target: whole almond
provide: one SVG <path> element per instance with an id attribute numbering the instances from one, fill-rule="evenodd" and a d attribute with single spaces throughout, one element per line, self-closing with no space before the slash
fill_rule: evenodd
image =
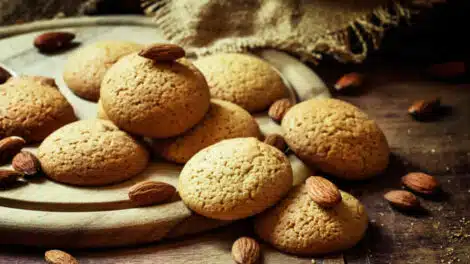
<path id="1" fill-rule="evenodd" d="M 0 84 L 2 84 L 6 82 L 11 76 L 10 72 L 7 71 L 7 70 L 0 66 Z"/>
<path id="2" fill-rule="evenodd" d="M 22 174 L 16 171 L 12 170 L 0 169 L 0 187 L 7 187 L 15 183 L 22 175 Z"/>
<path id="3" fill-rule="evenodd" d="M 59 250 L 50 250 L 45 252 L 45 259 L 47 263 L 52 264 L 78 264 L 79 262 L 71 255 L 63 251 Z"/>
<path id="4" fill-rule="evenodd" d="M 400 209 L 408 210 L 416 208 L 420 205 L 419 201 L 415 195 L 408 191 L 402 190 L 394 190 L 387 192 L 384 196 L 384 197 L 391 205 L 396 207 Z"/>
<path id="5" fill-rule="evenodd" d="M 176 191 L 176 188 L 169 184 L 162 182 L 150 181 L 146 181 L 137 184 L 130 188 L 128 195 L 131 201 L 140 206 L 145 206 L 162 203 L 172 198 Z"/>
<path id="6" fill-rule="evenodd" d="M 316 202 L 320 206 L 326 208 L 330 208 L 336 205 L 342 201 L 342 197 L 340 192 L 336 185 L 326 179 L 322 177 L 312 176 L 306 179 L 306 188 L 309 195 L 315 203 Z"/>
<path id="7" fill-rule="evenodd" d="M 284 116 L 287 112 L 293 105 L 293 103 L 287 98 L 283 98 L 285 99 L 280 99 L 274 102 L 270 107 L 268 111 L 268 116 L 269 114 L 270 118 L 276 122 L 281 122 Z"/>
<path id="8" fill-rule="evenodd" d="M 403 185 L 416 192 L 424 194 L 431 194 L 435 192 L 439 187 L 439 182 L 432 176 L 425 173 L 419 172 L 412 172 L 402 177 L 402 181 Z"/>
<path id="9" fill-rule="evenodd" d="M 251 238 L 247 237 L 241 237 L 234 242 L 232 248 L 232 256 L 236 263 L 243 264 L 251 264 L 255 263 L 258 259 L 260 255 L 260 247 L 257 241 Z"/>
<path id="10" fill-rule="evenodd" d="M 12 158 L 15 155 L 21 150 L 26 143 L 26 142 L 23 138 L 16 136 L 11 136 L 9 137 L 3 138 L 0 142 L 0 165 L 2 165 L 9 162 Z"/>
<path id="11" fill-rule="evenodd" d="M 281 135 L 277 134 L 271 134 L 265 137 L 264 142 L 265 143 L 275 147 L 281 151 L 283 152 L 285 151 L 287 147 L 286 143 L 284 139 Z"/>
<path id="12" fill-rule="evenodd" d="M 142 49 L 139 53 L 140 56 L 156 61 L 174 61 L 185 56 L 185 52 L 183 48 L 177 45 L 171 44 L 152 44 Z"/>
<path id="13" fill-rule="evenodd" d="M 334 88 L 339 91 L 340 91 L 351 88 L 360 87 L 362 84 L 364 79 L 363 75 L 355 72 L 354 72 L 343 75 L 336 83 L 335 82 Z"/>
<path id="14" fill-rule="evenodd" d="M 47 32 L 37 36 L 34 40 L 34 46 L 42 52 L 55 52 L 60 50 L 69 46 L 74 38 L 75 38 L 75 34 L 68 32 Z"/>
<path id="15" fill-rule="evenodd" d="M 35 155 L 28 151 L 21 151 L 20 153 L 16 154 L 12 161 L 12 167 L 17 171 L 24 174 L 24 175 L 31 176 L 35 175 L 39 173 L 41 169 L 41 166 L 39 161 Z"/>
<path id="16" fill-rule="evenodd" d="M 441 106 L 441 102 L 440 98 L 437 97 L 425 100 L 420 100 L 413 102 L 413 103 L 408 109 L 408 113 L 414 117 L 417 118 L 421 118 L 428 117 L 436 113 L 440 106 Z"/>

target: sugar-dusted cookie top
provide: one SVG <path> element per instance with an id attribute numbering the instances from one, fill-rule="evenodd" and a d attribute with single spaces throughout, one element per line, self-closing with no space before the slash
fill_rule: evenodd
<path id="1" fill-rule="evenodd" d="M 104 78 L 101 88 L 101 102 L 106 113 L 112 122 L 122 129 L 139 135 L 156 138 L 166 138 L 181 134 L 199 122 L 208 111 L 210 98 L 208 86 L 202 74 L 187 60 L 183 58 L 176 61 L 166 62 L 157 62 L 141 57 L 136 52 L 122 58 L 109 69 Z"/>
<path id="2" fill-rule="evenodd" d="M 157 140 L 153 140 L 153 148 L 156 154 L 170 161 L 181 163 L 185 163 L 195 154 L 202 149 L 220 141 L 226 139 L 241 137 L 253 137 L 260 138 L 261 134 L 257 123 L 253 117 L 245 110 L 239 106 L 226 101 L 216 99 L 212 99 L 209 111 L 202 121 L 185 133 L 179 136 L 167 139 Z"/>
<path id="3" fill-rule="evenodd" d="M 40 76 L 21 76 L 10 78 L 7 82 L 0 86 L 0 138 L 13 135 L 22 137 L 29 142 L 37 142 L 42 140 L 51 133 L 64 125 L 76 120 L 73 108 L 62 94 L 61 94 L 52 78 Z"/>
<path id="4" fill-rule="evenodd" d="M 236 138 L 222 141 L 200 151 L 187 162 L 180 175 L 178 189 L 181 198 L 188 207 L 200 214 L 210 218 L 226 220 L 232 220 L 244 218 L 257 214 L 274 204 L 284 196 L 292 186 L 293 179 L 291 166 L 288 159 L 281 151 L 254 138 Z"/>
<path id="5" fill-rule="evenodd" d="M 324 254 L 347 249 L 352 247 L 360 241 L 364 235 L 368 225 L 368 218 L 364 207 L 358 200 L 348 193 L 341 191 L 342 201 L 338 204 L 331 208 L 323 208 L 314 202 L 308 194 L 304 183 L 293 188 L 286 197 L 278 204 L 259 215 L 255 219 L 255 232 L 265 241 L 282 251 L 294 254 L 305 255 L 311 255 Z"/>
<path id="6" fill-rule="evenodd" d="M 282 127 L 285 132 L 285 139 L 291 149 L 304 161 L 317 167 L 323 171 L 342 178 L 354 180 L 371 177 L 381 172 L 387 167 L 389 159 L 389 148 L 386 138 L 377 124 L 358 108 L 346 102 L 335 99 L 312 99 L 300 103 L 294 106 L 287 112 L 282 121 Z"/>
<path id="7" fill-rule="evenodd" d="M 232 102 L 239 105 L 250 112 L 257 112 L 265 110 L 276 100 L 286 96 L 287 91 L 284 84 L 278 73 L 273 69 L 271 65 L 261 59 L 251 55 L 236 53 L 221 53 L 201 58 L 195 61 L 195 65 L 199 68 L 206 78 L 210 88 L 211 96 L 217 98 Z"/>
<path id="8" fill-rule="evenodd" d="M 59 182 L 76 185 L 90 186 L 110 184 L 122 181 L 130 178 L 136 175 L 145 169 L 148 161 L 148 154 L 145 148 L 138 142 L 128 134 L 120 130 L 113 124 L 109 120 L 91 119 L 78 121 L 67 125 L 56 131 L 46 138 L 39 147 L 38 152 L 38 157 L 41 163 L 43 170 L 47 176 Z"/>
<path id="9" fill-rule="evenodd" d="M 142 48 L 143 46 L 134 42 L 113 40 L 108 40 L 106 41 L 101 41 L 91 44 L 79 49 L 70 56 L 67 61 L 64 68 L 63 77 L 65 82 L 72 91 L 77 95 L 88 100 L 95 101 L 99 100 L 101 82 L 107 70 L 121 57 L 130 53 L 135 52 Z"/>

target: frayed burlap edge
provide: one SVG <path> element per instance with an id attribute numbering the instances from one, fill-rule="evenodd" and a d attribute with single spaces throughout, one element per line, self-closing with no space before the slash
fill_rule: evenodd
<path id="1" fill-rule="evenodd" d="M 147 15 L 153 15 L 157 25 L 161 28 L 165 37 L 172 42 L 186 47 L 187 53 L 201 56 L 221 52 L 244 52 L 255 49 L 264 48 L 280 49 L 297 56 L 303 61 L 318 63 L 324 55 L 328 55 L 343 63 L 360 63 L 366 59 L 370 49 L 378 50 L 387 29 L 398 26 L 401 22 L 409 22 L 410 18 L 424 7 L 430 8 L 434 3 L 442 3 L 446 0 L 415 0 L 413 5 L 405 5 L 397 1 L 391 1 L 391 5 L 378 7 L 369 14 L 357 18 L 343 29 L 332 32 L 327 32 L 323 35 L 308 38 L 304 44 L 288 39 L 263 39 L 258 36 L 231 37 L 223 39 L 208 47 L 191 47 L 186 37 L 191 34 L 190 29 L 186 29 L 173 17 L 169 3 L 172 0 L 143 0 L 142 5 Z"/>

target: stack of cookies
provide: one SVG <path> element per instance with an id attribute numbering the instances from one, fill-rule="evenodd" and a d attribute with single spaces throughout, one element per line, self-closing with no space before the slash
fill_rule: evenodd
<path id="1" fill-rule="evenodd" d="M 97 186 L 117 183 L 128 179 L 142 172 L 149 162 L 149 150 L 160 159 L 184 165 L 180 175 L 177 190 L 184 203 L 196 213 L 209 218 L 224 220 L 236 220 L 254 216 L 255 230 L 259 237 L 282 251 L 304 255 L 323 254 L 352 247 L 363 237 L 367 226 L 367 215 L 361 203 L 348 193 L 339 190 L 328 180 L 311 181 L 293 188 L 293 170 L 285 152 L 290 151 L 307 164 L 329 175 L 350 180 L 361 180 L 381 173 L 388 165 L 389 148 L 383 133 L 375 122 L 357 108 L 345 102 L 333 99 L 312 99 L 295 105 L 286 98 L 288 94 L 282 78 L 267 62 L 247 54 L 217 54 L 190 61 L 181 47 L 170 44 L 155 44 L 147 46 L 129 42 L 105 41 L 82 48 L 69 58 L 63 76 L 68 87 L 77 95 L 85 99 L 99 102 L 97 119 L 77 121 L 70 105 L 60 93 L 52 80 L 44 77 L 13 77 L 0 87 L 2 110 L 0 114 L 0 136 L 21 136 L 29 142 L 42 142 L 37 153 L 44 173 L 51 179 L 62 183 L 83 186 Z M 284 134 L 264 140 L 253 114 L 267 110 L 271 105 L 276 106 L 276 121 L 281 123 Z M 145 196 L 145 206 L 149 205 L 152 197 L 159 197 L 151 189 L 140 191 L 153 184 L 144 184 L 134 188 L 132 193 Z"/>

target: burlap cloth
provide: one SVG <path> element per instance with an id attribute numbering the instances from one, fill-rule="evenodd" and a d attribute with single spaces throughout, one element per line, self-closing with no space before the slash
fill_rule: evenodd
<path id="1" fill-rule="evenodd" d="M 434 3 L 444 1 L 428 0 L 414 1 L 366 0 L 198 0 L 148 0 L 142 2 L 147 14 L 154 14 L 157 23 L 163 30 L 166 37 L 173 42 L 183 45 L 191 52 L 201 55 L 217 52 L 238 52 L 258 48 L 275 48 L 295 54 L 303 60 L 316 62 L 326 54 L 331 56 L 342 62 L 362 62 L 367 56 L 369 49 L 378 49 L 385 32 L 389 27 L 397 26 L 401 21 L 406 21 L 423 6 L 430 6 Z"/>
<path id="2" fill-rule="evenodd" d="M 446 0 L 267 0 L 66 0 L 0 0 L 0 22 L 4 24 L 21 23 L 35 20 L 64 16 L 97 15 L 123 13 L 144 13 L 155 17 L 156 22 L 169 40 L 183 46 L 191 53 L 202 55 L 216 52 L 229 51 L 236 52 L 259 48 L 275 48 L 289 52 L 304 60 L 317 62 L 324 54 L 329 55 L 343 62 L 362 62 L 366 57 L 369 50 L 378 48 L 386 30 L 407 20 L 423 6 L 430 6 L 436 2 L 442 2 Z"/>

